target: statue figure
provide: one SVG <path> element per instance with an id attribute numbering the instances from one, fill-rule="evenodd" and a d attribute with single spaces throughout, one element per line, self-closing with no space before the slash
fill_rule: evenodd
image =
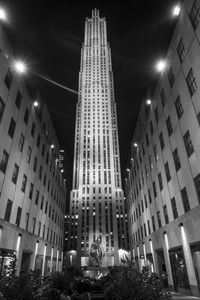
<path id="1" fill-rule="evenodd" d="M 99 236 L 92 244 L 90 250 L 90 255 L 95 266 L 101 266 L 102 264 L 103 259 L 105 255 L 105 253 L 103 247 L 101 243 L 101 240 Z"/>

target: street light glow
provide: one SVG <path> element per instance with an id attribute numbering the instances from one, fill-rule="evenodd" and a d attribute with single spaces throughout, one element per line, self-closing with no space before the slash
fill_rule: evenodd
<path id="1" fill-rule="evenodd" d="M 7 20 L 7 16 L 6 11 L 2 8 L 0 8 L 0 20 L 6 21 Z"/>
<path id="2" fill-rule="evenodd" d="M 176 5 L 173 9 L 173 16 L 176 17 L 180 14 L 180 9 L 181 11 L 180 5 Z"/>
<path id="3" fill-rule="evenodd" d="M 22 61 L 18 60 L 16 61 L 15 61 L 13 66 L 14 66 L 15 71 L 20 74 L 23 73 L 25 73 L 27 69 L 25 63 Z"/>
<path id="4" fill-rule="evenodd" d="M 166 61 L 162 59 L 163 60 L 159 60 L 156 64 L 156 66 L 155 66 L 157 71 L 160 72 L 164 71 L 166 67 Z"/>
<path id="5" fill-rule="evenodd" d="M 147 105 L 151 105 L 151 100 L 149 99 L 147 99 L 146 102 Z"/>
<path id="6" fill-rule="evenodd" d="M 138 147 L 138 144 L 135 142 L 133 146 L 136 147 Z"/>
<path id="7" fill-rule="evenodd" d="M 38 107 L 39 105 L 39 103 L 36 99 L 33 103 L 34 108 L 35 107 Z"/>

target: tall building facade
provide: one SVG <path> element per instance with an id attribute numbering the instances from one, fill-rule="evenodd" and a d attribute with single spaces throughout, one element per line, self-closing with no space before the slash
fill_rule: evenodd
<path id="1" fill-rule="evenodd" d="M 200 279 L 200 234 L 199 230 L 200 220 L 200 94 L 200 1 L 187 0 L 182 2 L 181 9 L 166 57 L 167 67 L 161 74 L 159 81 L 157 85 L 148 102 L 143 101 L 132 141 L 130 163 L 126 173 L 126 193 L 128 208 L 129 235 L 133 258 L 138 262 L 140 268 L 145 265 L 150 265 L 152 269 L 161 274 L 167 271 L 168 279 L 168 284 L 178 291 L 188 294 L 199 295 Z"/>
<path id="2" fill-rule="evenodd" d="M 85 24 L 85 34 L 81 54 L 81 63 L 79 77 L 79 93 L 77 106 L 75 142 L 74 153 L 73 186 L 71 193 L 70 206 L 70 213 L 71 217 L 70 224 L 70 249 L 76 251 L 76 257 L 77 265 L 86 266 L 98 265 L 105 266 L 111 266 L 119 263 L 119 248 L 127 249 L 126 218 L 123 191 L 121 185 L 121 179 L 119 149 L 116 106 L 114 94 L 113 78 L 110 47 L 107 41 L 106 24 L 105 18 L 100 18 L 98 9 L 93 9 L 91 18 L 87 18 Z M 92 248 L 96 246 L 101 248 L 102 257 L 100 262 L 95 262 L 95 258 L 92 255 Z"/>
<path id="3" fill-rule="evenodd" d="M 58 158 L 60 146 L 47 108 L 45 104 L 39 96 L 35 98 L 29 91 L 23 79 L 13 69 L 13 49 L 9 46 L 1 27 L 0 30 L 0 105 L 0 136 L 1 140 L 0 147 L 0 273 L 13 257 L 17 256 L 17 272 L 38 269 L 43 274 L 53 271 L 61 270 L 64 241 L 64 217 L 66 201 L 66 187 L 63 176 L 58 165 Z"/>

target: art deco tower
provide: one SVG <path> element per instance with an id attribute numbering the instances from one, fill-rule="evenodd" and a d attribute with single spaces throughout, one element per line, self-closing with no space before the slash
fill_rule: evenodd
<path id="1" fill-rule="evenodd" d="M 71 192 L 70 213 L 71 218 L 70 223 L 70 235 L 71 242 L 70 249 L 77 250 L 77 264 L 85 267 L 96 263 L 91 259 L 91 245 L 98 239 L 103 249 L 105 255 L 100 263 L 103 266 L 110 266 L 119 263 L 119 248 L 127 249 L 127 227 L 125 211 L 124 197 L 121 185 L 121 177 L 118 136 L 116 106 L 115 101 L 110 47 L 107 41 L 106 24 L 105 18 L 100 18 L 98 9 L 92 10 L 92 18 L 87 18 L 85 24 L 85 34 L 81 54 L 81 63 L 79 77 L 79 94 L 77 106 L 74 155 L 73 188 Z"/>

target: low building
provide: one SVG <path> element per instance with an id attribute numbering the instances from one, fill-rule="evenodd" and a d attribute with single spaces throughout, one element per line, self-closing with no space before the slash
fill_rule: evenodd
<path id="1" fill-rule="evenodd" d="M 132 139 L 130 160 L 126 175 L 126 194 L 128 210 L 129 235 L 132 251 L 132 255 L 141 268 L 145 265 L 149 265 L 153 270 L 163 275 L 166 271 L 168 278 L 168 284 L 177 291 L 199 296 L 200 278 L 200 234 L 199 230 L 200 220 L 200 94 L 200 2 L 196 0 L 187 0 L 182 2 L 181 9 L 166 57 L 166 69 L 161 73 L 159 81 L 153 92 L 148 96 L 150 101 L 142 103 L 136 127 Z"/>
<path id="2" fill-rule="evenodd" d="M 44 102 L 37 95 L 37 103 L 36 98 L 31 95 L 22 77 L 15 73 L 12 66 L 14 59 L 13 52 L 6 39 L 1 27 L 0 30 L 0 140 L 1 138 L 0 147 L 0 270 L 7 264 L 15 254 L 17 258 L 17 273 L 31 269 L 37 269 L 41 271 L 42 275 L 48 272 L 56 270 L 61 270 L 64 241 L 64 219 L 66 196 L 66 187 L 63 176 L 58 165 L 58 159 L 60 147 L 48 110 Z"/>

